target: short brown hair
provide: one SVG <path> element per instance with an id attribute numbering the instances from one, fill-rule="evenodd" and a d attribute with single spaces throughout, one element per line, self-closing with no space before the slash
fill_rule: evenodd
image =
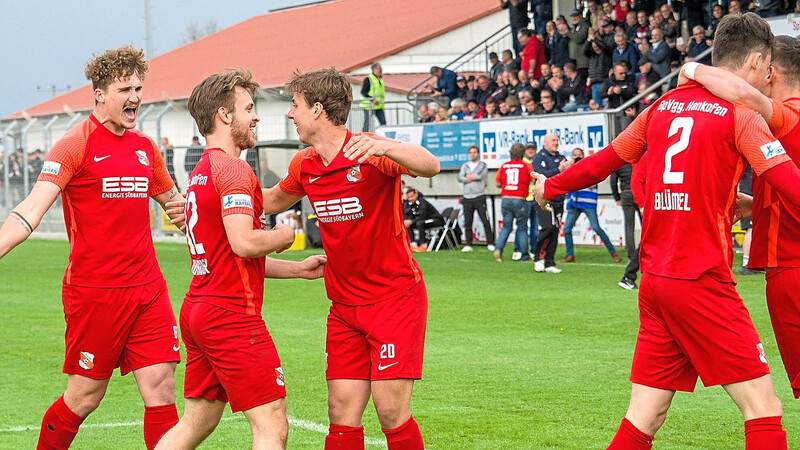
<path id="1" fill-rule="evenodd" d="M 525 146 L 521 143 L 517 142 L 511 146 L 509 152 L 511 160 L 520 160 L 523 158 L 525 151 Z"/>
<path id="2" fill-rule="evenodd" d="M 87 62 L 85 69 L 85 75 L 88 80 L 91 80 L 93 89 L 99 89 L 104 90 L 115 80 L 124 79 L 136 73 L 143 81 L 149 68 L 144 56 L 144 50 L 135 48 L 131 44 L 115 49 L 108 49 L 102 55 L 93 54 L 91 60 Z"/>
<path id="3" fill-rule="evenodd" d="M 748 12 L 743 14 L 739 13 L 727 15 L 720 20 L 714 36 L 714 47 L 712 53 L 712 62 L 714 66 L 722 66 L 737 69 L 743 65 L 750 54 L 754 52 L 760 52 L 765 59 L 770 53 L 774 42 L 774 36 L 767 22 L 754 13 Z"/>
<path id="4" fill-rule="evenodd" d="M 237 69 L 227 72 L 210 75 L 193 89 L 188 101 L 188 108 L 189 112 L 196 122 L 201 135 L 206 136 L 214 131 L 214 117 L 221 106 L 231 112 L 235 111 L 235 87 L 240 87 L 246 90 L 254 99 L 260 85 L 252 79 L 252 75 L 249 70 Z"/>
<path id="5" fill-rule="evenodd" d="M 788 86 L 796 89 L 800 88 L 800 42 L 795 38 L 785 35 L 775 36 L 775 41 L 773 49 L 773 57 L 772 64 L 778 70 Z"/>
<path id="6" fill-rule="evenodd" d="M 344 125 L 347 120 L 352 102 L 352 88 L 347 77 L 333 67 L 310 72 L 302 73 L 296 70 L 285 86 L 286 91 L 292 93 L 302 93 L 309 107 L 317 103 L 321 104 L 330 122 L 335 125 Z"/>

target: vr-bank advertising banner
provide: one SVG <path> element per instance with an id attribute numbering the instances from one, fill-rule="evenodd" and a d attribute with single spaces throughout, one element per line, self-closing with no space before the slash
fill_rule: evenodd
<path id="1" fill-rule="evenodd" d="M 403 142 L 422 145 L 432 152 L 440 161 L 442 168 L 458 168 L 468 160 L 468 148 L 473 145 L 479 146 L 481 160 L 485 162 L 490 169 L 496 169 L 503 163 L 509 160 L 509 148 L 516 143 L 533 143 L 542 150 L 545 134 L 554 133 L 559 137 L 559 152 L 568 156 L 574 148 L 581 148 L 588 155 L 605 147 L 609 141 L 608 131 L 605 121 L 605 114 L 599 114 L 584 114 L 545 118 L 538 116 L 523 118 L 450 122 L 439 124 L 411 125 L 406 126 L 380 127 L 376 132 L 381 135 Z"/>

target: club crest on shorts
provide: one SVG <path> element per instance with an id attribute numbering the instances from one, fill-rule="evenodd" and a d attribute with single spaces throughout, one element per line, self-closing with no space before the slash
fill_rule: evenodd
<path id="1" fill-rule="evenodd" d="M 140 150 L 135 151 L 135 152 L 137 156 L 138 160 L 142 165 L 147 166 L 149 165 L 149 161 L 145 152 L 146 151 Z"/>
<path id="2" fill-rule="evenodd" d="M 95 355 L 91 353 L 82 350 L 79 354 L 79 359 L 78 363 L 80 367 L 86 370 L 91 370 L 94 366 L 94 361 Z"/>
<path id="3" fill-rule="evenodd" d="M 360 165 L 355 165 L 350 167 L 346 176 L 347 180 L 351 182 L 357 182 L 363 179 L 363 176 L 360 170 Z"/>
<path id="4" fill-rule="evenodd" d="M 759 354 L 759 358 L 762 363 L 767 364 L 766 353 L 762 343 L 757 344 L 757 346 Z"/>
<path id="5" fill-rule="evenodd" d="M 275 369 L 276 381 L 276 383 L 280 386 L 285 386 L 284 373 L 282 367 L 279 366 L 279 367 Z"/>

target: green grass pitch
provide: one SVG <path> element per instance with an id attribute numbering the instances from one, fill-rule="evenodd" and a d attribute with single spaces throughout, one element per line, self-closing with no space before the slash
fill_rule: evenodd
<path id="1" fill-rule="evenodd" d="M 493 263 L 490 252 L 479 246 L 473 254 L 449 251 L 415 255 L 425 275 L 430 299 L 424 377 L 415 387 L 412 409 L 430 449 L 601 449 L 608 444 L 626 410 L 630 387 L 628 377 L 637 328 L 636 291 L 628 292 L 616 287 L 625 266 L 614 264 L 602 249 L 577 248 L 577 264 L 561 264 L 561 275 L 535 274 L 531 263 L 511 262 Z M 32 240 L 21 245 L 0 263 L 0 449 L 34 448 L 42 413 L 64 390 L 67 378 L 61 373 L 64 323 L 59 291 L 68 252 L 67 242 Z M 327 422 L 324 370 L 325 317 L 329 306 L 322 280 L 267 280 L 263 314 L 281 355 L 287 383 L 290 426 L 289 449 L 321 449 Z M 699 388 L 694 394 L 678 394 L 654 447 L 662 449 L 744 449 L 741 415 L 720 387 Z M 79 449 L 144 449 L 140 424 L 144 410 L 132 377 L 115 374 L 101 407 L 87 419 L 73 446 Z M 785 408 L 784 425 L 789 434 L 789 448 L 800 448 L 800 404 L 793 399 L 778 355 L 765 304 L 763 276 L 742 277 L 738 286 L 765 344 L 777 392 Z M 169 286 L 176 314 L 190 281 L 188 254 L 184 244 L 157 244 L 157 254 Z M 250 429 L 242 415 L 228 412 L 202 449 L 249 448 Z M 369 449 L 386 447 L 371 405 L 364 416 Z M 181 399 L 184 365 L 179 365 L 176 375 L 178 395 Z M 280 258 L 301 259 L 312 251 L 286 253 Z"/>

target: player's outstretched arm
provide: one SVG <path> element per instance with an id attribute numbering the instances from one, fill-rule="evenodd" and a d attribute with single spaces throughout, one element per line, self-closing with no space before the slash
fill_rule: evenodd
<path id="1" fill-rule="evenodd" d="M 169 191 L 151 197 L 160 204 L 162 208 L 170 218 L 170 222 L 177 227 L 183 232 L 185 232 L 185 200 L 174 185 Z"/>
<path id="2" fill-rule="evenodd" d="M 223 223 L 230 246 L 236 255 L 242 258 L 258 258 L 274 252 L 280 252 L 289 248 L 295 240 L 295 234 L 293 229 L 283 224 L 278 224 L 271 230 L 253 229 L 253 216 L 245 214 L 230 214 L 223 217 Z"/>
<path id="3" fill-rule="evenodd" d="M 46 181 L 37 181 L 27 198 L 14 208 L 0 230 L 0 259 L 22 242 L 29 237 L 33 230 L 37 228 L 43 216 L 56 199 L 60 192 L 60 188 L 56 184 Z"/>
<path id="4" fill-rule="evenodd" d="M 757 111 L 768 123 L 773 113 L 772 101 L 751 85 L 745 80 L 729 71 L 719 68 L 696 63 L 687 63 L 681 69 L 681 76 L 696 81 L 716 96 L 732 103 L 748 107 Z"/>
<path id="5" fill-rule="evenodd" d="M 377 139 L 368 135 L 361 134 L 353 136 L 344 148 L 344 156 L 351 160 L 357 160 L 358 163 L 362 163 L 372 156 L 378 157 L 385 156 L 409 170 L 410 174 L 415 176 L 432 177 L 440 172 L 440 161 L 424 147 L 385 139 Z"/>
<path id="6" fill-rule="evenodd" d="M 324 273 L 324 268 L 328 258 L 324 255 L 313 255 L 300 262 L 283 260 L 267 257 L 265 264 L 265 278 L 283 279 L 294 278 L 314 279 L 321 278 Z"/>
<path id="7" fill-rule="evenodd" d="M 268 215 L 278 213 L 284 211 L 302 199 L 304 197 L 289 194 L 283 191 L 280 187 L 280 185 L 277 185 L 268 189 L 262 189 L 264 213 Z"/>

